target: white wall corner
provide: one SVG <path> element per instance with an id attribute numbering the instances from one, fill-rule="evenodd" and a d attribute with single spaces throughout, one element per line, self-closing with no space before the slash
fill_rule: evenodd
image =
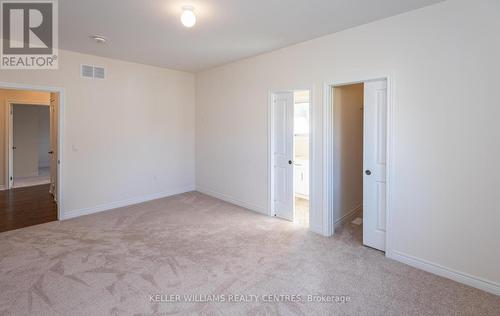
<path id="1" fill-rule="evenodd" d="M 187 186 L 173 189 L 161 192 L 150 194 L 129 199 L 112 202 L 99 205 L 92 207 L 68 211 L 62 211 L 62 216 L 61 220 L 65 220 L 91 214 L 132 205 L 167 197 L 188 192 L 195 191 L 195 185 L 189 185 Z"/>
<path id="2" fill-rule="evenodd" d="M 200 187 L 196 187 L 196 191 L 201 193 L 224 201 L 244 208 L 253 211 L 269 216 L 270 212 L 266 206 L 260 206 L 228 195 L 221 193 L 205 188 Z"/>
<path id="3" fill-rule="evenodd" d="M 335 226 L 335 231 L 343 225 L 348 223 L 352 220 L 354 219 L 358 212 L 362 210 L 362 204 L 360 204 L 335 221 L 334 228 Z"/>

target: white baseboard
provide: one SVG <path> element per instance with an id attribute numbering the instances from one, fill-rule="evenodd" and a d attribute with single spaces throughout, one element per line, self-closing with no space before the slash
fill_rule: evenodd
<path id="1" fill-rule="evenodd" d="M 347 213 L 337 220 L 335 221 L 334 228 L 337 229 L 341 226 L 348 222 L 354 217 L 356 213 L 362 209 L 362 203 L 351 210 L 347 212 Z"/>
<path id="2" fill-rule="evenodd" d="M 253 211 L 266 215 L 269 215 L 269 212 L 266 207 L 259 206 L 252 203 L 247 202 L 230 196 L 228 195 L 213 191 L 213 190 L 198 187 L 197 186 L 196 191 L 216 198 L 227 202 L 247 209 Z"/>
<path id="3" fill-rule="evenodd" d="M 500 284 L 492 281 L 487 280 L 464 273 L 421 259 L 396 251 L 391 251 L 386 254 L 388 258 L 395 260 L 430 273 L 435 274 L 478 289 L 500 296 Z"/>
<path id="4" fill-rule="evenodd" d="M 62 211 L 62 220 L 66 220 L 72 218 L 96 213 L 108 210 L 127 206 L 141 203 L 153 200 L 167 197 L 178 194 L 194 191 L 194 186 L 190 186 L 182 187 L 162 192 L 141 196 L 119 201 L 108 203 L 103 204 L 93 207 L 86 208 L 69 211 Z"/>

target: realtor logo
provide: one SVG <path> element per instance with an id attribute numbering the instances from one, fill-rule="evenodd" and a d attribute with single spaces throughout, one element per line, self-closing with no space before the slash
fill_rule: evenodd
<path id="1" fill-rule="evenodd" d="M 34 0 L 30 1 L 1 1 L 1 28 L 2 39 L 1 43 L 0 68 L 5 69 L 58 69 L 58 21 L 57 0 Z"/>

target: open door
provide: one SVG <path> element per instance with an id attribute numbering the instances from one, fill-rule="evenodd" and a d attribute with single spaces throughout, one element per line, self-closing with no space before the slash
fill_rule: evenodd
<path id="1" fill-rule="evenodd" d="M 379 80 L 377 81 L 365 82 L 364 87 L 364 157 L 363 202 L 363 242 L 366 246 L 385 251 L 386 241 L 386 170 L 387 114 L 387 80 Z"/>
<path id="2" fill-rule="evenodd" d="M 293 162 L 293 140 L 294 130 L 293 126 L 294 114 L 294 95 L 292 91 L 289 92 L 281 92 L 273 94 L 273 100 L 272 104 L 273 108 L 273 131 L 272 147 L 273 151 L 272 155 L 273 163 L 273 209 L 274 215 L 288 220 L 293 221 L 294 212 L 293 171 L 294 173 Z"/>
<path id="3" fill-rule="evenodd" d="M 51 93 L 50 100 L 50 152 L 49 150 L 50 158 L 50 193 L 54 196 L 54 200 L 57 201 L 57 188 L 58 156 L 58 124 L 59 102 L 59 93 Z"/>

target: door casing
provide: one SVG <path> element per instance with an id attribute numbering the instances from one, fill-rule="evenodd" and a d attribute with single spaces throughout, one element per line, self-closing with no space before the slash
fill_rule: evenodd
<path id="1" fill-rule="evenodd" d="M 57 144 L 59 135 L 58 124 L 57 124 L 59 113 L 60 96 L 56 93 L 51 93 L 50 96 L 50 145 L 51 149 L 50 164 L 50 192 L 53 196 L 55 201 L 58 202 L 58 192 L 57 188 L 58 184 L 57 179 L 58 167 L 57 169 L 58 161 L 58 148 Z"/>
<path id="2" fill-rule="evenodd" d="M 62 166 L 63 162 L 64 134 L 64 118 L 65 92 L 64 88 L 60 87 L 43 86 L 26 84 L 22 84 L 7 82 L 0 82 L 0 89 L 36 91 L 58 93 L 59 95 L 59 112 L 57 126 L 58 126 L 57 165 L 57 198 L 58 196 L 57 206 L 58 220 L 62 220 L 65 208 L 64 191 L 64 183 L 63 170 Z M 11 148 L 10 139 L 11 132 L 10 113 L 11 104 L 37 104 L 40 102 L 28 102 L 21 100 L 5 100 L 5 121 L 6 127 L 5 140 L 5 144 Z M 5 178 L 6 188 L 8 187 L 10 178 L 9 171 L 11 160 L 10 154 L 11 150 L 7 148 L 5 151 L 5 164 L 6 176 Z"/>

